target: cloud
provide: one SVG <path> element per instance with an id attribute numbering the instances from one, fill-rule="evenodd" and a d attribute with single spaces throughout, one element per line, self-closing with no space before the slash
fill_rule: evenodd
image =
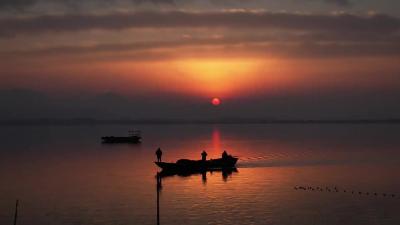
<path id="1" fill-rule="evenodd" d="M 335 4 L 341 6 L 350 6 L 351 4 L 350 0 L 324 0 L 325 2 Z"/>
<path id="2" fill-rule="evenodd" d="M 249 5 L 260 4 L 264 4 L 265 2 L 261 0 L 250 0 L 246 1 L 240 0 L 177 0 L 87 0 L 83 1 L 69 0 L 0 0 L 0 9 L 7 10 L 21 10 L 25 9 L 30 8 L 37 5 L 55 6 L 62 7 L 84 8 L 85 5 L 91 5 L 106 4 L 109 6 L 117 6 L 122 3 L 126 5 L 127 4 L 131 3 L 135 5 L 149 4 L 158 5 L 174 5 L 178 7 L 186 5 L 201 5 L 205 2 L 215 6 L 241 6 L 245 7 Z M 304 1 L 321 2 L 330 4 L 334 4 L 340 6 L 347 6 L 351 5 L 351 0 L 302 0 Z"/>
<path id="3" fill-rule="evenodd" d="M 232 55 L 245 53 L 249 54 L 262 56 L 269 55 L 287 57 L 341 57 L 345 56 L 349 57 L 356 56 L 400 56 L 400 35 L 370 35 L 319 33 L 302 34 L 284 33 L 286 34 L 275 35 L 229 36 L 217 38 L 187 38 L 175 40 L 161 41 L 146 41 L 127 43 L 100 44 L 88 46 L 61 46 L 27 50 L 4 52 L 0 52 L 0 54 L 9 59 L 20 56 L 31 56 L 84 55 L 95 53 L 128 53 L 128 57 L 136 57 L 144 60 L 171 57 L 170 52 L 179 52 L 185 48 L 200 48 L 195 53 L 205 53 L 209 50 L 202 48 L 207 47 L 212 47 L 213 51 L 219 48 L 229 48 Z"/>
<path id="4" fill-rule="evenodd" d="M 164 5 L 175 5 L 177 4 L 176 0 L 87 0 L 83 1 L 71 0 L 0 0 L 0 10 L 15 10 L 19 11 L 31 8 L 37 5 L 45 6 L 49 9 L 52 9 L 52 7 L 61 7 L 68 8 L 81 9 L 88 5 L 103 5 L 101 6 L 107 5 L 108 7 L 113 6 L 117 6 L 121 4 L 128 4 L 139 5 L 143 4 Z"/>
<path id="5" fill-rule="evenodd" d="M 65 15 L 50 15 L 25 18 L 16 18 L 0 19 L 0 34 L 3 38 L 27 34 L 42 34 L 62 32 L 72 35 L 76 32 L 95 30 L 103 30 L 111 32 L 132 29 L 152 28 L 154 30 L 167 28 L 180 34 L 182 30 L 202 28 L 224 28 L 223 35 L 218 38 L 212 37 L 198 37 L 194 35 L 189 38 L 179 38 L 165 40 L 139 41 L 128 43 L 97 43 L 89 46 L 81 45 L 61 45 L 36 49 L 0 51 L 0 55 L 7 56 L 7 60 L 20 56 L 77 55 L 87 56 L 92 53 L 109 53 L 116 58 L 123 57 L 147 60 L 163 58 L 179 53 L 176 49 L 191 48 L 200 48 L 191 52 L 207 54 L 207 46 L 216 51 L 221 48 L 229 47 L 235 53 L 247 53 L 255 55 L 267 55 L 287 57 L 320 57 L 361 56 L 400 56 L 400 18 L 386 15 L 376 15 L 362 16 L 346 14 L 329 15 L 243 11 L 197 12 L 172 11 L 162 12 L 141 12 L 133 13 L 118 13 L 102 15 L 69 14 Z"/>
<path id="6" fill-rule="evenodd" d="M 133 2 L 137 4 L 144 3 L 162 4 L 175 4 L 175 0 L 130 0 Z"/>
<path id="7" fill-rule="evenodd" d="M 202 119 L 215 119 L 215 111 L 205 99 L 174 95 L 170 93 L 161 95 L 149 95 L 145 97 L 124 96 L 120 94 L 111 92 L 90 96 L 56 97 L 42 92 L 25 89 L 17 90 L 0 90 L 0 103 L 3 107 L 0 113 L 0 120 L 15 119 L 62 118 L 98 118 L 115 119 L 126 118 L 139 119 L 160 118 L 165 119 L 172 118 L 189 119 L 193 118 Z M 338 88 L 334 90 L 321 90 L 314 87 L 311 93 L 268 96 L 263 95 L 232 99 L 226 102 L 219 115 L 226 118 L 280 118 L 323 119 L 342 118 L 349 119 L 372 118 L 398 118 L 400 111 L 398 101 L 400 94 L 399 89 L 392 89 L 381 92 L 370 91 L 358 93 L 354 87 Z M 161 116 L 159 112 L 163 112 Z"/>
<path id="8" fill-rule="evenodd" d="M 178 11 L 170 11 L 168 12 L 147 12 L 125 13 L 118 13 L 103 15 L 88 15 L 80 14 L 58 15 L 49 15 L 26 18 L 8 18 L 0 20 L 0 34 L 28 34 L 54 32 L 69 32 L 91 30 L 97 29 L 104 30 L 120 30 L 134 28 L 189 28 L 212 27 L 220 27 L 234 29 L 269 29 L 319 31 L 350 32 L 356 32 L 373 33 L 382 32 L 386 33 L 395 32 L 400 29 L 400 22 L 399 18 L 386 15 L 374 15 L 365 17 L 347 14 L 333 15 L 300 14 L 290 13 L 256 12 L 247 11 L 245 12 L 203 12 L 199 13 Z"/>
<path id="9" fill-rule="evenodd" d="M 38 1 L 36 0 L 1 0 L 0 3 L 0 9 L 15 9 L 20 10 L 24 9 L 33 5 Z"/>

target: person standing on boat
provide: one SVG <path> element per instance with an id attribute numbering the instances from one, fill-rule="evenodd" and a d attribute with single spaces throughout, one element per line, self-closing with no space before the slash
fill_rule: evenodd
<path id="1" fill-rule="evenodd" d="M 207 154 L 204 149 L 203 152 L 201 154 L 202 157 L 202 161 L 206 161 Z"/>
<path id="2" fill-rule="evenodd" d="M 222 154 L 222 159 L 226 159 L 228 156 L 227 152 L 224 150 Z"/>
<path id="3" fill-rule="evenodd" d="M 163 161 L 161 160 L 162 154 L 162 152 L 160 148 L 158 148 L 156 152 L 157 160 L 159 162 Z"/>

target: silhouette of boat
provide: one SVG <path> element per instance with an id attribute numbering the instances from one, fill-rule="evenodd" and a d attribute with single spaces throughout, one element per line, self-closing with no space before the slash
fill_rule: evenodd
<path id="1" fill-rule="evenodd" d="M 107 136 L 101 137 L 103 143 L 140 143 L 142 138 L 140 132 L 141 131 L 129 131 L 128 134 L 128 136 Z"/>
<path id="2" fill-rule="evenodd" d="M 155 162 L 156 165 L 160 167 L 164 171 L 173 172 L 177 174 L 185 174 L 185 173 L 189 174 L 197 172 L 209 171 L 218 170 L 226 170 L 234 168 L 238 160 L 238 158 L 229 155 L 223 158 L 213 159 L 202 161 L 204 160 L 198 160 L 180 159 L 175 163 L 159 162 Z"/>

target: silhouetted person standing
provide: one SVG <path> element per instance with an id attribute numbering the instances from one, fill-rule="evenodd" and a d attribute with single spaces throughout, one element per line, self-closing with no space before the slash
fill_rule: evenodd
<path id="1" fill-rule="evenodd" d="M 228 156 L 227 152 L 225 151 L 223 151 L 222 156 L 223 159 L 226 159 Z"/>
<path id="2" fill-rule="evenodd" d="M 162 152 L 160 148 L 158 148 L 156 152 L 157 160 L 159 162 L 163 161 L 161 160 L 162 154 Z"/>
<path id="3" fill-rule="evenodd" d="M 201 154 L 202 158 L 202 161 L 206 161 L 207 154 L 204 150 Z"/>

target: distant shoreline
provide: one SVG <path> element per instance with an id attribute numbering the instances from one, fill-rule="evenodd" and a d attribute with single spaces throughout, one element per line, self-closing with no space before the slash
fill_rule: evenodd
<path id="1" fill-rule="evenodd" d="M 141 125 L 157 125 L 202 124 L 400 124 L 400 119 L 213 119 L 186 119 L 139 119 L 141 120 L 125 119 L 107 120 L 78 118 L 76 119 L 29 119 L 7 120 L 0 120 L 0 126 L 42 126 L 40 125 L 59 126 L 84 125 L 134 125 L 132 124 Z"/>

